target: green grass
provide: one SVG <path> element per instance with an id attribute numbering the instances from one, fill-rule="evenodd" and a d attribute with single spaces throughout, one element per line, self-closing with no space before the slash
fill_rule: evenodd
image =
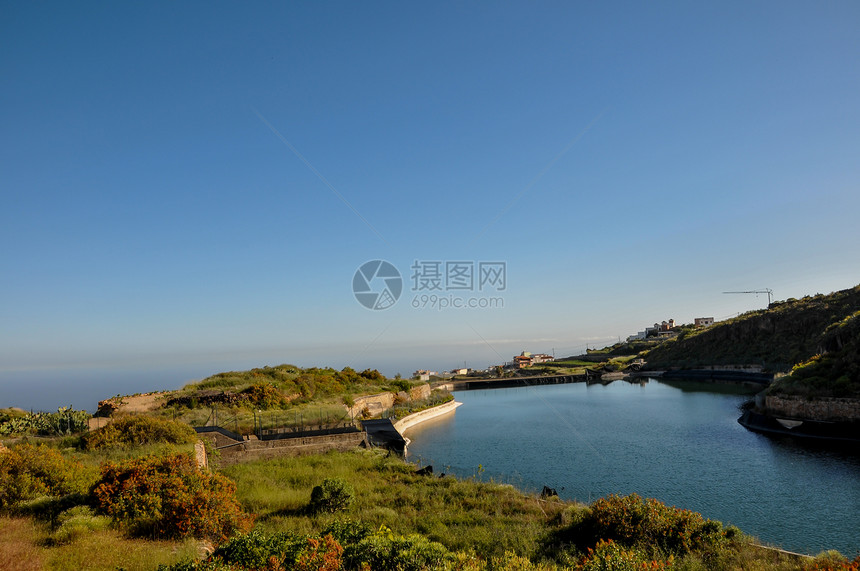
<path id="1" fill-rule="evenodd" d="M 532 563 L 521 562 L 519 569 L 532 569 L 535 563 L 550 569 L 564 568 L 563 561 L 573 565 L 583 553 L 557 540 L 592 508 L 578 504 L 553 500 L 544 501 L 505 485 L 452 478 L 425 477 L 414 474 L 415 467 L 378 451 L 358 450 L 354 452 L 282 459 L 235 465 L 221 471 L 236 482 L 238 498 L 245 507 L 258 515 L 256 528 L 264 534 L 286 532 L 315 535 L 334 521 L 360 521 L 375 529 L 383 525 L 399 535 L 418 534 L 442 544 L 453 552 L 478 554 L 482 560 L 515 556 L 528 558 Z M 676 559 L 672 568 L 687 571 L 726 571 L 739 569 L 769 571 L 798 571 L 803 568 L 804 559 L 756 546 L 753 540 L 741 534 L 706 552 L 694 552 Z M 336 514 L 312 514 L 308 508 L 313 487 L 327 478 L 341 478 L 355 489 L 355 502 L 347 511 Z"/>
<path id="2" fill-rule="evenodd" d="M 103 528 L 90 530 L 75 537 L 72 541 L 56 545 L 54 539 L 55 534 L 48 524 L 27 518 L 0 517 L 0 569 L 33 570 L 47 569 L 76 571 L 80 569 L 114 571 L 119 568 L 129 571 L 151 571 L 161 564 L 169 565 L 196 556 L 198 545 L 196 541 L 154 541 L 138 539 L 128 539 L 116 530 Z"/>
<path id="3" fill-rule="evenodd" d="M 561 502 L 547 502 L 523 494 L 508 485 L 414 475 L 414 466 L 375 451 L 356 451 L 349 453 L 332 453 L 318 456 L 291 458 L 235 465 L 223 470 L 224 474 L 237 482 L 237 497 L 247 509 L 258 514 L 258 526 L 268 532 L 285 531 L 317 533 L 334 519 L 346 517 L 358 518 L 376 528 L 384 524 L 397 534 L 419 533 L 454 550 L 474 550 L 485 555 L 501 556 L 508 550 L 530 557 L 536 556 L 541 537 L 554 525 L 561 521 L 560 516 L 565 507 Z M 356 501 L 344 515 L 310 515 L 306 510 L 314 486 L 319 484 L 326 478 L 343 478 L 355 488 Z"/>
<path id="4" fill-rule="evenodd" d="M 508 485 L 467 479 L 415 475 L 415 467 L 381 451 L 359 449 L 350 452 L 287 458 L 238 464 L 225 468 L 220 472 L 237 483 L 237 498 L 244 508 L 257 515 L 256 529 L 265 534 L 283 533 L 317 535 L 334 521 L 358 520 L 377 530 L 383 525 L 399 535 L 419 534 L 446 547 L 462 559 L 478 556 L 483 563 L 490 559 L 524 557 L 515 569 L 534 569 L 537 563 L 550 570 L 578 562 L 587 546 L 570 547 L 578 542 L 570 534 L 593 508 L 556 499 L 544 500 L 521 492 Z M 195 556 L 198 545 L 195 541 L 171 542 L 128 538 L 82 504 L 60 514 L 53 522 L 46 518 L 0 517 L 0 568 L 49 569 L 153 569 L 160 564 L 170 565 Z M 694 552 L 676 559 L 672 568 L 687 571 L 748 569 L 766 571 L 800 571 L 803 562 L 795 557 L 758 548 L 747 538 L 739 536 L 706 553 Z M 313 488 L 328 478 L 341 478 L 355 490 L 355 500 L 347 510 L 335 514 L 315 513 L 308 509 Z M 91 467 L 105 461 L 168 452 L 178 447 L 150 446 L 129 449 L 97 451 L 84 454 L 68 448 L 63 453 L 79 458 L 84 464 Z M 473 569 L 486 569 L 480 561 Z M 69 441 L 57 439 L 58 446 Z"/>

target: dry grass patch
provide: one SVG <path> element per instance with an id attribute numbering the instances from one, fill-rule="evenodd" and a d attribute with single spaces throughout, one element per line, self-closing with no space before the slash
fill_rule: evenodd
<path id="1" fill-rule="evenodd" d="M 17 570 L 26 571 L 43 569 L 41 554 L 41 549 L 38 545 L 40 534 L 36 524 L 32 519 L 0 517 L 0 570 Z"/>

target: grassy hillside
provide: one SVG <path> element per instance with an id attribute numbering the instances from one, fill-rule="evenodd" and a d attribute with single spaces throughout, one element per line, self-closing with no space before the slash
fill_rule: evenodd
<path id="1" fill-rule="evenodd" d="M 822 335 L 819 346 L 820 353 L 794 367 L 791 374 L 778 380 L 767 391 L 771 393 L 810 396 L 843 397 L 860 398 L 860 310 L 838 322 L 831 324 Z"/>
<path id="2" fill-rule="evenodd" d="M 847 325 L 860 309 L 860 286 L 829 294 L 775 302 L 766 310 L 754 311 L 700 330 L 689 330 L 649 351 L 646 358 L 650 369 L 658 369 L 671 367 L 692 368 L 709 365 L 749 364 L 762 365 L 767 372 L 789 372 L 794 365 L 807 361 L 818 354 L 834 350 L 857 334 L 856 328 Z"/>
<path id="3" fill-rule="evenodd" d="M 413 383 L 402 379 L 388 379 L 374 368 L 359 372 L 347 367 L 341 370 L 329 368 L 301 368 L 287 364 L 277 366 L 256 368 L 246 371 L 223 372 L 187 385 L 179 390 L 158 395 L 157 401 L 148 412 L 153 415 L 181 421 L 195 427 L 216 419 L 218 424 L 240 433 L 251 433 L 255 427 L 327 425 L 351 421 L 345 405 L 351 406 L 357 396 L 383 392 L 407 390 Z M 117 397 L 106 402 L 102 409 L 107 413 L 116 408 L 123 411 L 123 403 L 129 397 Z"/>
<path id="4" fill-rule="evenodd" d="M 275 570 L 356 569 L 542 570 L 572 569 L 577 571 L 667 569 L 695 571 L 749 569 L 765 571 L 828 569 L 850 571 L 852 563 L 830 552 L 816 562 L 759 548 L 739 531 L 693 513 L 634 496 L 601 498 L 589 506 L 521 493 L 510 486 L 471 479 L 418 475 L 413 466 L 381 451 L 365 450 L 246 463 L 212 473 L 196 471 L 175 454 L 182 448 L 164 444 L 90 450 L 68 446 L 73 442 L 56 440 L 56 448 L 15 447 L 0 458 L 0 488 L 27 475 L 28 482 L 63 483 L 62 488 L 23 490 L 0 507 L 0 567 L 35 569 L 133 569 L 216 570 L 271 569 Z M 220 502 L 237 502 L 247 522 L 255 520 L 253 530 L 217 537 L 199 525 L 201 509 L 208 519 L 221 514 Z M 211 485 L 194 488 L 194 510 L 167 511 L 166 507 L 178 492 L 197 480 L 222 484 L 220 497 L 207 493 Z M 50 459 L 56 479 L 40 468 L 10 461 L 26 453 L 42 466 Z M 196 560 L 203 545 L 194 529 L 201 529 L 216 551 L 204 561 Z M 320 503 L 326 489 L 332 502 Z M 152 526 L 153 516 L 163 525 Z"/>

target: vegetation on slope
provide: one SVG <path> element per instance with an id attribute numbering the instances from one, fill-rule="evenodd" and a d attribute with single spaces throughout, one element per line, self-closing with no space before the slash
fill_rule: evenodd
<path id="1" fill-rule="evenodd" d="M 250 433 L 260 426 L 296 426 L 325 425 L 352 421 L 344 405 L 351 405 L 357 396 L 389 391 L 398 391 L 411 387 L 411 382 L 403 379 L 388 379 L 373 368 L 358 372 L 348 367 L 339 371 L 331 368 L 302 368 L 285 364 L 280 366 L 255 368 L 248 371 L 220 373 L 190 384 L 166 396 L 164 403 L 154 414 L 196 426 L 215 420 L 221 425 L 240 433 Z"/>
<path id="2" fill-rule="evenodd" d="M 137 446 L 160 443 L 177 444 L 191 444 L 197 440 L 197 435 L 193 428 L 185 424 L 169 420 L 143 415 L 136 415 L 117 418 L 105 426 L 86 434 L 82 436 L 82 443 L 86 448 L 93 449 L 127 446 Z"/>
<path id="3" fill-rule="evenodd" d="M 172 570 L 310 569 L 516 569 L 635 570 L 675 568 L 680 570 L 756 568 L 765 571 L 812 569 L 799 558 L 760 550 L 735 529 L 692 513 L 635 496 L 604 498 L 589 506 L 521 493 L 508 485 L 417 474 L 414 467 L 381 451 L 365 450 L 237 464 L 214 472 L 198 469 L 187 452 L 175 445 L 130 445 L 123 448 L 69 448 L 70 440 L 53 439 L 56 448 L 19 444 L 0 454 L 0 486 L 6 498 L 0 516 L 0 561 L 17 553 L 55 568 L 153 569 L 159 563 Z M 206 538 L 218 549 L 203 560 L 196 559 L 189 537 Z M 830 554 L 820 569 L 851 569 L 849 561 Z M 152 546 L 152 555 L 132 560 L 145 544 Z M 245 534 L 253 516 L 256 526 Z M 84 552 L 96 560 L 81 559 Z"/>
<path id="4" fill-rule="evenodd" d="M 860 310 L 839 321 L 830 325 L 822 336 L 819 347 L 820 353 L 794 367 L 789 375 L 778 380 L 767 391 L 773 394 L 787 394 L 804 396 L 860 398 Z"/>
<path id="5" fill-rule="evenodd" d="M 860 285 L 853 288 L 825 295 L 775 302 L 766 310 L 754 311 L 700 330 L 690 330 L 650 350 L 647 355 L 648 367 L 655 369 L 672 367 L 691 368 L 709 365 L 730 365 L 749 364 L 760 365 L 770 372 L 788 372 L 794 366 L 830 349 L 832 329 L 860 310 Z M 856 337 L 856 329 L 846 329 L 843 333 L 849 332 Z"/>
<path id="6" fill-rule="evenodd" d="M 246 508 L 258 514 L 257 526 L 250 534 L 233 538 L 205 561 L 173 565 L 172 570 L 277 569 L 407 569 L 532 570 L 573 569 L 579 571 L 668 569 L 692 570 L 707 569 L 800 570 L 810 568 L 802 559 L 757 548 L 736 529 L 637 495 L 605 498 L 589 506 L 523 494 L 504 484 L 417 475 L 413 466 L 372 450 L 235 465 L 223 471 L 237 483 L 237 495 Z M 327 480 L 349 484 L 336 486 L 352 501 L 343 501 L 337 509 L 313 509 L 314 488 Z M 850 562 L 834 556 L 832 569 L 849 569 Z"/>
<path id="7" fill-rule="evenodd" d="M 263 367 L 241 372 L 225 372 L 188 385 L 167 404 L 187 404 L 195 397 L 200 404 L 217 401 L 218 395 L 230 394 L 238 405 L 262 407 L 277 407 L 330 397 L 336 397 L 383 389 L 389 381 L 376 369 L 369 369 L 359 372 L 347 367 L 339 371 L 331 368 L 308 368 L 304 369 L 285 364 L 274 367 Z M 272 389 L 280 394 L 281 398 L 273 397 Z"/>

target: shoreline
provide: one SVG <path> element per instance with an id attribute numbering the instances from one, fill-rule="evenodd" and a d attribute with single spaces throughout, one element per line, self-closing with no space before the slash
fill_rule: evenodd
<path id="1" fill-rule="evenodd" d="M 409 415 L 393 423 L 393 427 L 401 436 L 405 440 L 404 454 L 406 448 L 412 441 L 405 436 L 406 431 L 424 422 L 453 412 L 464 403 L 453 400 Z"/>

